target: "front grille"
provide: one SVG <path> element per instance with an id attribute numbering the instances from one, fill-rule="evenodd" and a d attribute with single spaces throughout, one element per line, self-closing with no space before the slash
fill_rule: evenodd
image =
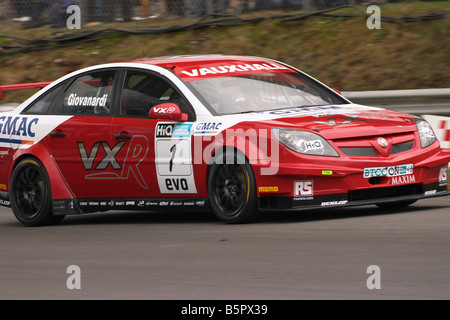
<path id="1" fill-rule="evenodd" d="M 393 154 L 397 154 L 403 152 L 405 152 L 411 150 L 414 146 L 414 140 L 410 140 L 412 141 L 409 141 L 397 144 L 394 144 L 391 151 L 391 155 Z"/>
<path id="2" fill-rule="evenodd" d="M 353 143 L 349 141 L 342 143 L 335 141 L 339 148 L 345 155 L 353 157 L 378 157 L 380 156 L 375 149 L 371 146 L 357 146 L 357 144 L 363 144 L 369 145 L 369 140 L 357 140 Z M 393 155 L 412 150 L 414 147 L 414 140 L 409 140 L 409 141 L 397 143 L 392 145 L 392 147 L 390 155 Z"/>
<path id="3" fill-rule="evenodd" d="M 343 147 L 339 149 L 348 156 L 352 156 L 371 157 L 375 157 L 379 156 L 374 150 L 373 148 L 369 147 L 347 148 Z"/>
<path id="4" fill-rule="evenodd" d="M 423 194 L 424 190 L 422 184 L 413 184 L 411 185 L 400 186 L 390 187 L 378 188 L 359 190 L 353 190 L 348 192 L 349 200 L 350 201 L 366 200 L 382 198 L 403 196 L 412 195 L 416 195 Z"/>

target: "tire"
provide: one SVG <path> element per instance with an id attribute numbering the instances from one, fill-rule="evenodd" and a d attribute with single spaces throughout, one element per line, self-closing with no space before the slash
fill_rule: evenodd
<path id="1" fill-rule="evenodd" d="M 208 179 L 208 193 L 210 205 L 213 212 L 221 221 L 232 224 L 252 222 L 256 220 L 257 216 L 257 209 L 256 186 L 253 170 L 245 157 L 234 152 L 234 157 L 232 153 L 225 155 L 223 159 L 234 158 L 234 162 L 230 164 L 223 161 L 223 163 L 213 163 L 210 168 Z"/>
<path id="2" fill-rule="evenodd" d="M 38 160 L 34 158 L 26 158 L 18 163 L 13 172 L 10 187 L 10 198 L 12 211 L 18 220 L 25 226 L 37 226 L 58 224 L 65 216 L 54 216 L 52 212 L 52 203 L 49 177 L 42 163 Z"/>
<path id="3" fill-rule="evenodd" d="M 379 207 L 379 208 L 386 209 L 396 209 L 406 207 L 416 202 L 418 200 L 407 200 L 405 201 L 392 202 L 384 203 L 379 203 L 375 205 Z"/>

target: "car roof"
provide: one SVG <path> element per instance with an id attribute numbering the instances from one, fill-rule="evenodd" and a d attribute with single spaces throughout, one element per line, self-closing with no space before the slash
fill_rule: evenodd
<path id="1" fill-rule="evenodd" d="M 274 60 L 266 58 L 251 56 L 232 55 L 212 54 L 196 54 L 194 55 L 167 56 L 158 57 L 135 59 L 121 62 L 129 62 L 149 64 L 158 66 L 165 67 L 172 64 L 177 65 L 194 65 L 198 66 L 204 64 L 229 63 L 247 63 L 266 62 L 270 62 Z"/>
<path id="2" fill-rule="evenodd" d="M 210 54 L 206 55 L 194 55 L 172 56 L 137 59 L 123 62 L 151 65 L 163 68 L 178 76 L 186 82 L 196 80 L 215 77 L 253 74 L 258 73 L 295 71 L 292 68 L 278 61 L 262 57 L 233 55 Z"/>

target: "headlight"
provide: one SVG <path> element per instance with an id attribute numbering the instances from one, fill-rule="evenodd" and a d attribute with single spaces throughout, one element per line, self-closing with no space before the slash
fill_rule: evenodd
<path id="1" fill-rule="evenodd" d="M 310 132 L 290 129 L 280 128 L 272 128 L 272 132 L 275 138 L 282 144 L 288 148 L 294 151 L 302 154 L 311 155 L 331 156 L 335 157 L 339 157 L 339 155 L 331 146 L 325 139 L 318 135 Z"/>
<path id="2" fill-rule="evenodd" d="M 414 119 L 420 138 L 422 148 L 425 148 L 433 144 L 436 140 L 436 136 L 431 126 L 427 121 L 423 119 L 418 117 L 414 117 Z"/>

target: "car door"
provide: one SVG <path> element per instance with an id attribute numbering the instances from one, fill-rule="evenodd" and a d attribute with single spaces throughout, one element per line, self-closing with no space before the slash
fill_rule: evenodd
<path id="1" fill-rule="evenodd" d="M 119 107 L 119 115 L 114 118 L 112 124 L 112 132 L 120 141 L 124 141 L 126 151 L 119 154 L 117 160 L 123 166 L 122 175 L 125 197 L 145 198 L 183 197 L 187 194 L 196 194 L 196 189 L 192 164 L 190 130 L 194 114 L 186 100 L 170 82 L 159 75 L 150 72 L 131 69 L 126 72 L 123 83 Z M 179 123 L 172 121 L 153 119 L 149 117 L 151 108 L 167 102 L 176 103 L 182 110 L 189 115 L 188 122 Z M 182 133 L 177 136 L 176 132 Z"/>
<path id="2" fill-rule="evenodd" d="M 111 135 L 111 127 L 117 70 L 106 69 L 94 71 L 77 76 L 69 80 L 65 87 L 52 104 L 50 114 L 70 116 L 68 120 L 58 126 L 46 137 L 45 142 L 69 188 L 78 199 L 88 199 L 109 198 L 111 193 L 116 187 L 113 181 L 120 176 L 120 166 L 115 158 L 124 146 Z"/>

